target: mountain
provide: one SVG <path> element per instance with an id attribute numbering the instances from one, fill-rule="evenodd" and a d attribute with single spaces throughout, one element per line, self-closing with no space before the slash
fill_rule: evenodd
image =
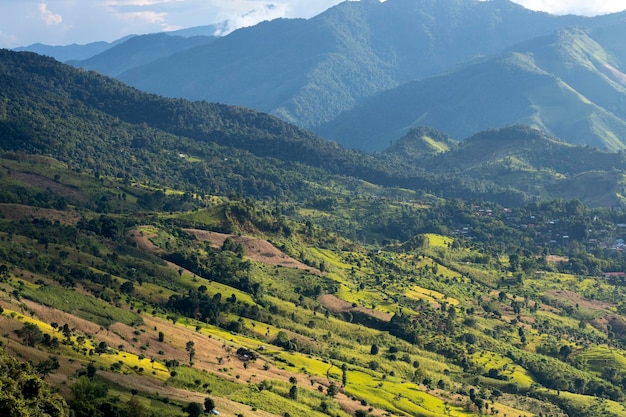
<path id="1" fill-rule="evenodd" d="M 411 160 L 416 164 L 422 163 L 425 157 L 436 155 L 436 154 L 448 152 L 457 147 L 460 144 L 444 133 L 431 128 L 420 127 L 410 129 L 406 135 L 386 149 L 384 153 L 397 155 Z"/>
<path id="2" fill-rule="evenodd" d="M 402 158 L 375 157 L 358 151 L 348 150 L 271 116 L 246 109 L 213 103 L 169 99 L 141 92 L 93 72 L 83 71 L 34 54 L 0 51 L 0 148 L 13 151 L 51 155 L 63 162 L 95 175 L 146 181 L 155 176 L 180 189 L 191 191 L 201 187 L 260 198 L 271 198 L 296 192 L 293 198 L 300 198 L 304 195 L 326 195 L 329 191 L 314 184 L 338 176 L 349 182 L 354 178 L 379 186 L 399 187 L 415 190 L 440 190 L 452 196 L 485 197 L 484 190 L 470 178 L 444 177 L 437 178 L 409 160 Z M 515 191 L 489 188 L 490 197 L 511 204 L 521 204 L 524 198 Z"/>
<path id="3" fill-rule="evenodd" d="M 346 149 L 269 115 L 242 108 L 212 103 L 169 99 L 141 92 L 93 72 L 86 72 L 34 54 L 2 51 L 0 69 L 0 147 L 6 151 L 33 153 L 54 158 L 79 170 L 100 177 L 124 178 L 128 181 L 152 182 L 156 178 L 167 186 L 192 192 L 200 188 L 222 193 L 231 193 L 258 198 L 290 197 L 295 199 L 332 194 L 330 182 L 350 183 L 355 190 L 370 187 L 393 187 L 424 195 L 431 194 L 448 197 L 489 200 L 512 206 L 518 206 L 533 198 L 562 195 L 578 198 L 592 205 L 621 205 L 621 177 L 607 175 L 611 191 L 601 198 L 590 196 L 582 189 L 553 188 L 555 177 L 528 174 L 534 185 L 531 189 L 522 181 L 502 176 L 498 170 L 483 169 L 481 176 L 472 168 L 500 164 L 503 157 L 488 153 L 456 152 L 463 145 L 432 129 L 418 129 L 385 152 L 373 155 Z M 593 149 L 571 146 L 560 148 L 559 154 L 545 153 L 559 161 L 587 159 L 587 164 L 574 164 L 566 170 L 554 166 L 549 158 L 533 165 L 534 173 L 554 169 L 560 178 L 573 180 L 588 172 L 605 173 L 624 171 L 626 167 L 618 154 L 604 154 Z M 528 147 L 517 142 L 507 145 L 513 135 L 498 131 L 492 136 L 515 157 L 515 152 L 526 152 Z M 493 159 L 482 160 L 489 154 Z"/>
<path id="4" fill-rule="evenodd" d="M 61 62 L 98 71 L 104 74 L 111 75 L 124 71 L 133 67 L 142 65 L 160 58 L 168 56 L 176 52 L 206 43 L 212 40 L 225 30 L 227 22 L 217 23 L 217 24 L 194 27 L 154 34 L 142 35 L 128 35 L 112 42 L 94 42 L 82 45 L 75 44 L 60 46 L 55 46 L 38 43 L 27 46 L 12 49 L 18 52 L 32 52 L 52 57 Z M 186 44 L 181 38 L 197 38 Z M 110 67 L 109 59 L 113 61 L 113 68 Z M 119 45 L 123 45 L 120 49 L 115 49 Z M 128 41 L 132 41 L 128 45 L 124 45 Z M 135 37 L 140 38 L 133 41 Z M 169 38 L 164 37 L 167 34 Z"/>
<path id="5" fill-rule="evenodd" d="M 474 187 L 487 186 L 502 189 L 513 189 L 531 199 L 547 199 L 557 197 L 567 199 L 580 199 L 590 206 L 597 207 L 620 206 L 626 197 L 626 184 L 623 177 L 626 161 L 622 153 L 603 152 L 589 146 L 576 146 L 548 135 L 541 130 L 521 125 L 489 130 L 475 134 L 461 142 L 456 142 L 440 131 L 424 127 L 412 128 L 406 135 L 379 155 L 415 164 L 438 178 L 455 177 L 475 181 Z"/>
<path id="6" fill-rule="evenodd" d="M 79 61 L 72 60 L 66 62 L 73 66 L 96 71 L 109 76 L 115 76 L 132 68 L 156 61 L 162 58 L 166 58 L 183 51 L 213 42 L 216 38 L 212 36 L 202 36 L 184 37 L 179 35 L 175 36 L 169 34 L 162 33 L 132 37 L 124 42 L 118 44 L 95 56 Z"/>
<path id="7" fill-rule="evenodd" d="M 534 129 L 520 126 L 482 132 L 459 144 L 434 129 L 416 128 L 385 152 L 373 155 L 349 151 L 272 117 L 241 108 L 153 96 L 91 71 L 83 71 L 36 54 L 0 51 L 0 385 L 0 416 L 99 417 L 199 417 L 205 414 L 262 417 L 444 416 L 525 415 L 616 417 L 625 416 L 626 335 L 624 205 L 589 210 L 579 200 L 542 199 L 547 186 L 569 182 L 568 193 L 599 197 L 603 187 L 624 185 L 625 157 L 565 143 Z M 505 208 L 493 201 L 504 197 L 519 203 Z M 515 200 L 524 193 L 531 202 Z M 612 174 L 614 184 L 601 182 Z"/>
<path id="8" fill-rule="evenodd" d="M 22 51 L 34 52 L 43 55 L 52 57 L 62 62 L 74 60 L 83 60 L 99 54 L 114 46 L 124 42 L 135 35 L 130 35 L 111 42 L 106 42 L 102 41 L 90 43 L 83 45 L 74 44 L 63 46 L 54 46 L 38 43 L 23 47 L 14 48 L 14 50 L 19 52 Z"/>
<path id="9" fill-rule="evenodd" d="M 220 34 L 226 32 L 229 26 L 228 20 L 223 22 L 215 23 L 215 24 L 199 26 L 181 29 L 165 32 L 164 33 L 171 36 L 192 37 L 203 36 L 214 37 L 221 36 Z"/>
<path id="10" fill-rule="evenodd" d="M 443 174 L 452 169 L 462 175 L 478 179 L 487 179 L 503 187 L 511 187 L 528 194 L 548 198 L 555 196 L 568 199 L 577 198 L 584 200 L 587 205 L 607 207 L 620 203 L 626 195 L 626 189 L 623 177 L 624 157 L 622 153 L 607 153 L 588 147 L 575 146 L 549 136 L 539 130 L 523 126 L 514 126 L 509 128 L 495 129 L 475 134 L 447 152 L 439 153 L 427 160 L 422 159 L 423 166 L 431 172 Z"/>
<path id="11" fill-rule="evenodd" d="M 534 37 L 547 34 L 567 25 L 600 24 L 610 18 L 594 19 L 572 16 L 556 16 L 530 11 L 507 0 L 490 1 L 466 0 L 391 0 L 384 2 L 369 0 L 357 2 L 344 2 L 311 19 L 277 20 L 238 30 L 210 44 L 189 50 L 168 59 L 132 69 L 118 76 L 120 80 L 140 89 L 172 97 L 214 101 L 245 106 L 268 112 L 304 127 L 311 127 L 331 120 L 342 111 L 350 108 L 363 98 L 412 80 L 434 75 L 477 57 L 498 53 L 505 48 Z"/>
<path id="12" fill-rule="evenodd" d="M 626 77 L 620 70 L 626 57 L 623 48 L 615 41 L 624 34 L 626 23 L 621 23 L 596 29 L 569 28 L 561 30 L 552 35 L 535 39 L 514 47 L 507 52 L 443 75 L 409 83 L 367 99 L 328 124 L 315 130 L 322 136 L 336 140 L 345 146 L 369 150 L 381 150 L 391 141 L 398 139 L 412 126 L 425 125 L 445 131 L 454 137 L 465 137 L 482 130 L 521 123 L 537 127 L 570 143 L 585 144 L 612 151 L 626 148 L 626 101 Z"/>

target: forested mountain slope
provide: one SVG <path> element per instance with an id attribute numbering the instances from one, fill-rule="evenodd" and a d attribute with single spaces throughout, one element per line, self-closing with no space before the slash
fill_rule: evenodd
<path id="1" fill-rule="evenodd" d="M 344 2 L 309 20 L 277 20 L 237 31 L 209 45 L 197 48 L 164 60 L 130 70 L 118 78 L 141 89 L 169 96 L 222 102 L 250 107 L 277 115 L 285 120 L 307 127 L 329 121 L 342 111 L 350 108 L 361 98 L 415 79 L 436 74 L 475 57 L 498 53 L 504 48 L 539 35 L 544 35 L 564 26 L 576 24 L 596 24 L 605 20 L 568 16 L 559 17 L 530 11 L 507 0 L 496 1 L 460 0 L 391 0 L 384 2 L 370 1 Z"/>
<path id="2" fill-rule="evenodd" d="M 89 70 L 95 70 L 106 75 L 115 76 L 132 68 L 152 62 L 198 46 L 213 42 L 217 38 L 213 36 L 203 36 L 183 37 L 164 33 L 132 37 L 124 42 L 114 46 L 101 53 L 83 60 L 70 60 L 65 63 Z"/>
<path id="3" fill-rule="evenodd" d="M 367 99 L 354 108 L 316 131 L 325 137 L 337 140 L 348 147 L 370 150 L 383 150 L 390 141 L 397 140 L 409 129 L 418 125 L 426 125 L 446 132 L 454 137 L 463 138 L 482 130 L 522 123 L 537 127 L 569 143 L 589 145 L 606 150 L 615 151 L 625 148 L 626 126 L 626 76 L 622 73 L 625 54 L 616 39 L 621 39 L 626 25 L 621 23 L 596 29 L 571 28 L 515 46 L 505 53 L 447 74 L 409 83 Z"/>

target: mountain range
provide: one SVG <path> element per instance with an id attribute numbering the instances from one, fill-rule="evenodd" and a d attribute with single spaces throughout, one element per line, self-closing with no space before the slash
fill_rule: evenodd
<path id="1" fill-rule="evenodd" d="M 626 32 L 626 22 L 596 29 L 569 28 L 518 45 L 499 55 L 442 75 L 408 83 L 364 100 L 358 105 L 316 130 L 321 135 L 339 141 L 346 146 L 370 150 L 381 150 L 415 125 L 426 125 L 445 131 L 456 138 L 465 138 L 481 130 L 516 124 L 531 125 L 571 143 L 590 145 L 605 150 L 615 151 L 626 147 L 626 76 L 621 70 L 626 58 L 623 47 L 615 40 L 623 37 Z"/>
<path id="2" fill-rule="evenodd" d="M 132 69 L 117 76 L 121 80 L 140 89 L 172 97 L 214 101 L 245 106 L 271 113 L 304 127 L 312 127 L 328 121 L 355 105 L 360 99 L 410 81 L 438 74 L 477 57 L 494 54 L 515 44 L 540 35 L 545 35 L 567 25 L 598 24 L 612 19 L 604 18 L 591 19 L 573 16 L 558 17 L 531 11 L 509 1 L 423 0 L 391 0 L 383 3 L 374 0 L 355 2 L 344 2 L 311 19 L 281 19 L 238 30 L 216 42 Z M 106 68 L 90 67 L 106 74 Z"/>
<path id="3" fill-rule="evenodd" d="M 610 153 L 568 143 L 526 125 L 482 131 L 460 142 L 433 128 L 415 126 L 385 150 L 371 154 L 344 148 L 270 115 L 236 106 L 163 97 L 146 93 L 92 71 L 81 70 L 37 54 L 2 50 L 0 54 L 0 369 L 0 415 L 75 417 L 200 417 L 213 412 L 227 417 L 428 416 L 540 415 L 594 417 L 620 417 L 626 413 L 626 314 L 623 253 L 626 161 L 623 152 Z"/>
<path id="4" fill-rule="evenodd" d="M 507 0 L 488 1 L 466 0 L 390 0 L 385 2 L 374 1 L 344 2 L 311 19 L 281 19 L 238 30 L 222 38 L 209 35 L 219 33 L 220 24 L 175 32 L 132 37 L 86 59 L 67 61 L 73 65 L 112 76 L 140 89 L 162 95 L 244 106 L 272 114 L 350 148 L 380 152 L 415 126 L 430 126 L 461 140 L 482 130 L 521 124 L 531 125 L 565 141 L 611 151 L 625 148 L 626 126 L 624 104 L 626 76 L 622 70 L 626 53 L 620 41 L 626 32 L 625 13 L 588 18 L 577 16 L 557 16 L 531 11 Z"/>
<path id="5" fill-rule="evenodd" d="M 144 93 L 96 73 L 83 71 L 34 54 L 0 51 L 0 147 L 5 150 L 51 156 L 79 169 L 105 176 L 145 181 L 155 177 L 190 192 L 202 188 L 263 198 L 274 198 L 279 195 L 300 199 L 313 195 L 326 196 L 330 191 L 312 185 L 323 178 L 352 183 L 356 190 L 366 183 L 378 187 L 396 187 L 425 195 L 497 201 L 507 205 L 519 205 L 537 198 L 560 197 L 577 198 L 592 206 L 620 206 L 625 194 L 621 172 L 626 171 L 626 164 L 621 153 L 605 153 L 590 147 L 574 146 L 531 128 L 522 126 L 493 130 L 459 143 L 440 131 L 424 128 L 414 129 L 384 152 L 369 155 L 361 151 L 349 150 L 272 116 L 239 107 L 166 98 Z M 585 190 L 583 178 L 592 178 L 606 185 Z M 575 178 L 579 186 L 569 189 Z"/>

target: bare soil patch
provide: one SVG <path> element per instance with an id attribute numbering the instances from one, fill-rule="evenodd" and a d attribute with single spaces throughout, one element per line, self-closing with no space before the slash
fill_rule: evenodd
<path id="1" fill-rule="evenodd" d="M 130 232 L 128 236 L 129 240 L 136 243 L 138 247 L 142 250 L 153 253 L 161 253 L 164 251 L 154 244 L 150 239 L 157 235 L 154 233 L 149 231 L 147 226 L 139 226 L 138 228 Z"/>
<path id="2" fill-rule="evenodd" d="M 561 256 L 552 255 L 548 255 L 547 257 L 546 255 L 546 261 L 552 263 L 565 263 L 569 262 L 569 258 Z"/>
<path id="3" fill-rule="evenodd" d="M 29 206 L 17 204 L 12 204 L 0 203 L 0 215 L 6 219 L 17 221 L 17 220 L 45 218 L 53 222 L 59 221 L 61 224 L 70 225 L 76 225 L 82 218 L 79 213 L 70 211 L 63 211 Z"/>
<path id="4" fill-rule="evenodd" d="M 319 275 L 323 275 L 320 270 L 304 264 L 290 257 L 267 241 L 247 236 L 242 236 L 227 234 L 195 229 L 185 229 L 185 231 L 194 235 L 199 239 L 203 241 L 210 241 L 212 246 L 217 248 L 221 247 L 226 239 L 229 238 L 235 242 L 242 245 L 244 249 L 245 258 L 249 259 L 252 261 L 263 263 L 273 266 L 281 266 L 291 268 L 305 270 Z"/>
<path id="5" fill-rule="evenodd" d="M 32 173 L 11 171 L 9 175 L 9 170 L 4 169 L 4 174 L 15 180 L 25 183 L 42 190 L 48 189 L 57 194 L 80 201 L 85 201 L 85 196 L 80 191 L 73 187 L 61 184 L 41 175 Z"/>
<path id="6" fill-rule="evenodd" d="M 557 299 L 570 304 L 596 311 L 611 312 L 613 305 L 609 303 L 601 301 L 596 300 L 592 300 L 585 298 L 574 292 L 567 290 L 551 290 L 546 292 L 546 294 L 554 296 Z"/>
<path id="7" fill-rule="evenodd" d="M 355 307 L 351 304 L 331 294 L 326 294 L 319 299 L 320 303 L 329 310 L 335 313 L 358 312 L 385 322 L 391 322 L 392 314 L 373 309 L 360 306 Z"/>

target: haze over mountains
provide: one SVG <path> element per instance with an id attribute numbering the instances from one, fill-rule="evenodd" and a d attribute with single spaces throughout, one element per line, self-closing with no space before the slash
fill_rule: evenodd
<path id="1" fill-rule="evenodd" d="M 281 19 L 242 29 L 223 37 L 199 36 L 217 32 L 219 24 L 171 33 L 133 37 L 87 59 L 68 61 L 73 65 L 115 77 L 142 90 L 168 96 L 238 105 L 270 113 L 348 147 L 379 152 L 406 134 L 410 128 L 423 125 L 442 130 L 459 141 L 481 130 L 520 124 L 536 127 L 565 141 L 613 151 L 625 148 L 626 126 L 626 77 L 622 70 L 626 52 L 622 40 L 626 32 L 626 13 L 595 17 L 557 16 L 531 11 L 509 1 L 445 0 L 390 0 L 382 3 L 375 1 L 344 2 L 311 19 Z"/>
<path id="2" fill-rule="evenodd" d="M 268 112 L 305 127 L 312 127 L 332 119 L 364 97 L 415 79 L 437 74 L 472 58 L 496 53 L 514 44 L 539 35 L 547 34 L 565 25 L 582 24 L 590 19 L 575 16 L 559 17 L 530 11 L 508 1 L 487 2 L 458 0 L 438 1 L 421 1 L 393 0 L 382 3 L 376 1 L 344 2 L 309 20 L 277 20 L 237 31 L 212 45 L 199 48 L 121 74 L 118 78 L 138 88 L 164 95 L 223 102 L 245 106 Z"/>

